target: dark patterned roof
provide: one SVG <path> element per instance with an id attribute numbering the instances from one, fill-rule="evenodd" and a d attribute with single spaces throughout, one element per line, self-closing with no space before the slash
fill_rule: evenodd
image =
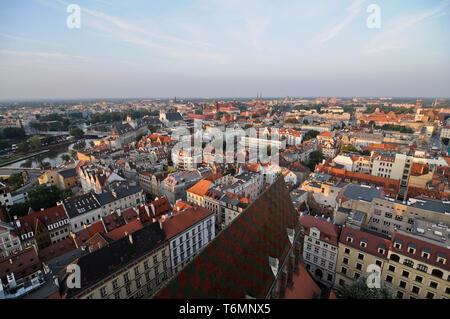
<path id="1" fill-rule="evenodd" d="M 283 177 L 280 177 L 225 229 L 195 258 L 158 294 L 157 298 L 244 298 L 248 295 L 257 298 L 265 298 L 270 290 L 275 278 L 269 263 L 269 257 L 278 258 L 281 267 L 291 246 L 287 233 L 287 228 L 298 230 L 299 226 L 297 216 L 289 196 Z"/>

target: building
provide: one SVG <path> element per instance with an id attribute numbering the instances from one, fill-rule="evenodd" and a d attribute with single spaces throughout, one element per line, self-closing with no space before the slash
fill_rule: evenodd
<path id="1" fill-rule="evenodd" d="M 80 267 L 81 279 L 81 288 L 68 288 L 67 283 L 62 277 L 63 298 L 78 299 L 130 299 L 148 297 L 160 288 L 161 284 L 171 276 L 170 257 L 169 247 L 165 239 L 165 235 L 159 222 L 155 222 L 133 233 L 107 244 L 101 248 L 77 259 L 73 263 Z"/>
<path id="2" fill-rule="evenodd" d="M 154 196 L 162 196 L 161 189 L 161 184 L 164 179 L 168 176 L 168 172 L 165 172 L 151 173 L 144 171 L 139 171 L 138 176 L 138 183 L 139 185 L 144 191 L 145 192 Z"/>
<path id="3" fill-rule="evenodd" d="M 200 250 L 211 242 L 215 237 L 215 213 L 202 207 L 189 207 L 175 212 L 165 219 L 162 220 L 162 226 L 170 247 L 170 257 L 173 275 L 181 270 Z"/>
<path id="4" fill-rule="evenodd" d="M 68 168 L 70 169 L 54 170 L 49 170 L 45 172 L 38 178 L 39 184 L 49 184 L 54 185 L 58 187 L 58 189 L 64 190 L 68 190 L 77 185 L 78 181 L 78 176 L 74 168 Z"/>
<path id="5" fill-rule="evenodd" d="M 330 287 L 334 284 L 336 266 L 338 255 L 338 243 L 340 231 L 339 227 L 338 227 L 329 221 L 316 217 L 308 215 L 304 215 L 300 217 L 301 232 L 304 236 L 303 247 L 303 262 L 305 263 L 306 267 L 316 280 L 322 282 L 325 286 Z"/>
<path id="6" fill-rule="evenodd" d="M 339 237 L 339 247 L 338 258 L 336 268 L 335 287 L 339 288 L 350 284 L 362 275 L 368 275 L 368 269 L 369 265 L 376 265 L 383 269 L 387 261 L 387 256 L 390 242 L 387 238 L 372 234 L 372 233 L 351 227 L 344 226 Z"/>
<path id="7" fill-rule="evenodd" d="M 95 222 L 100 220 L 102 212 L 102 206 L 92 192 L 78 196 L 72 197 L 67 199 L 63 201 L 64 208 L 70 220 L 70 227 L 72 232 L 77 232 L 83 229 L 85 224 L 87 226 Z"/>
<path id="8" fill-rule="evenodd" d="M 187 193 L 187 201 L 190 203 L 196 204 L 196 205 L 204 207 L 204 200 L 205 196 L 209 190 L 213 187 L 214 187 L 214 183 L 211 181 L 206 179 L 202 179 L 186 191 Z"/>
<path id="9" fill-rule="evenodd" d="M 34 212 L 31 207 L 28 215 L 15 219 L 14 222 L 17 234 L 22 242 L 23 247 L 28 247 L 34 245 L 40 250 L 69 237 L 70 233 L 70 226 L 69 217 L 64 207 L 60 201 L 57 205 L 37 212 Z"/>
<path id="10" fill-rule="evenodd" d="M 6 184 L 0 183 L 0 206 L 6 206 L 6 208 L 8 208 L 13 205 L 13 202 L 11 194 L 10 188 L 5 185 Z"/>
<path id="11" fill-rule="evenodd" d="M 18 237 L 14 227 L 7 223 L 0 221 L 0 259 L 1 259 L 14 254 L 22 249 L 21 243 L 19 237 Z"/>

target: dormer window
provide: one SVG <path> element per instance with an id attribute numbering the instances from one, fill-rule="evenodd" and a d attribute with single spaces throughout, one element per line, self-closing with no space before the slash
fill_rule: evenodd
<path id="1" fill-rule="evenodd" d="M 275 277 L 277 276 L 278 272 L 279 260 L 276 258 L 270 257 L 269 255 L 269 264 Z"/>
<path id="2" fill-rule="evenodd" d="M 396 239 L 394 242 L 394 247 L 397 249 L 401 249 L 402 247 L 402 240 Z"/>
<path id="3" fill-rule="evenodd" d="M 436 260 L 437 262 L 442 264 L 446 264 L 446 255 L 442 253 L 438 252 L 437 254 L 437 258 Z"/>
<path id="4" fill-rule="evenodd" d="M 429 259 L 430 255 L 430 252 L 426 250 L 423 250 L 421 256 L 424 258 Z"/>
<path id="5" fill-rule="evenodd" d="M 385 253 L 385 249 L 381 248 L 378 248 L 378 253 L 383 254 Z"/>
<path id="6" fill-rule="evenodd" d="M 353 235 L 352 234 L 348 234 L 346 240 L 348 242 L 352 243 L 353 241 Z"/>
<path id="7" fill-rule="evenodd" d="M 367 246 L 367 240 L 365 239 L 361 239 L 360 244 L 361 247 L 366 248 Z"/>
<path id="8" fill-rule="evenodd" d="M 287 228 L 287 235 L 289 240 L 291 244 L 292 246 L 294 242 L 295 233 L 294 229 Z"/>
<path id="9" fill-rule="evenodd" d="M 416 250 L 416 245 L 411 243 L 409 244 L 408 245 L 408 253 L 413 254 L 415 254 Z"/>

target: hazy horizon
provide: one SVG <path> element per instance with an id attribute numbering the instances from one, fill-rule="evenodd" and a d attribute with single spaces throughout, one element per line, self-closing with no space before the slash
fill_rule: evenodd
<path id="1" fill-rule="evenodd" d="M 236 0 L 148 1 L 81 0 L 73 2 L 61 0 L 30 0 L 29 2 L 0 2 L 0 101 L 33 100 L 122 99 L 207 98 L 253 98 L 259 92 L 265 97 L 306 96 L 422 98 L 450 98 L 450 37 L 449 0 L 404 0 L 394 1 L 382 0 L 375 2 L 380 8 L 381 28 L 368 28 L 366 22 L 371 13 L 366 11 L 373 2 L 366 0 L 324 1 L 287 1 L 251 0 L 245 2 Z M 68 29 L 66 21 L 70 14 L 66 10 L 70 2 L 81 6 L 81 24 L 79 29 Z"/>

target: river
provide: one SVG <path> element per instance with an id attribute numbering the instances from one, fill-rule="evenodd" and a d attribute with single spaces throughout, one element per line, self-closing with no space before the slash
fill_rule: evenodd
<path id="1" fill-rule="evenodd" d="M 47 152 L 33 157 L 16 162 L 7 166 L 7 168 L 39 168 L 41 162 L 47 162 L 51 164 L 51 167 L 55 167 L 60 165 L 64 162 L 61 157 L 61 155 L 66 154 L 70 155 L 69 150 L 73 149 L 74 143 L 67 145 L 58 147 L 51 149 Z M 95 141 L 92 139 L 85 139 L 86 145 L 89 146 L 91 141 Z"/>

